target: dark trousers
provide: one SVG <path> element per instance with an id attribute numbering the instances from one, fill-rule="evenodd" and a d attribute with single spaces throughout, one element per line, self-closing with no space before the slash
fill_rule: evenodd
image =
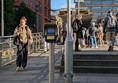
<path id="1" fill-rule="evenodd" d="M 20 43 L 17 47 L 17 53 L 16 66 L 18 67 L 22 67 L 20 66 L 25 67 L 26 67 L 27 63 L 28 49 L 28 43 L 25 43 L 24 45 Z"/>
<path id="2" fill-rule="evenodd" d="M 75 42 L 75 50 L 81 50 L 78 48 L 79 44 L 79 40 L 78 42 L 79 36 L 78 32 L 75 33 L 75 39 L 76 37 Z"/>

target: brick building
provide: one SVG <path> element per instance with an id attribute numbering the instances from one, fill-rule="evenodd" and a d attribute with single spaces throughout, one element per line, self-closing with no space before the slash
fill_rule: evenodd
<path id="1" fill-rule="evenodd" d="M 46 22 L 50 22 L 50 11 L 51 7 L 50 4 L 51 6 L 51 1 L 49 0 L 14 0 L 14 5 L 16 6 L 20 6 L 21 3 L 24 2 L 28 8 L 37 13 L 36 20 L 36 24 L 35 28 L 36 26 L 36 31 L 39 32 L 40 32 L 44 29 L 41 28 L 43 28 L 43 24 Z"/>

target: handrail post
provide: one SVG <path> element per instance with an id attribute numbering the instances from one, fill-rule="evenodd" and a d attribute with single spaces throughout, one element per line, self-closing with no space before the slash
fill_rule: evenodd
<path id="1" fill-rule="evenodd" d="M 35 50 L 36 52 L 37 48 L 37 33 L 36 35 L 36 39 L 35 48 L 36 46 Z"/>
<path id="2" fill-rule="evenodd" d="M 11 42 L 11 38 L 8 40 L 10 40 L 9 45 L 9 49 L 10 47 L 9 51 L 10 52 L 11 47 L 12 49 Z M 12 59 L 12 55 L 9 53 L 9 61 L 13 60 Z"/>

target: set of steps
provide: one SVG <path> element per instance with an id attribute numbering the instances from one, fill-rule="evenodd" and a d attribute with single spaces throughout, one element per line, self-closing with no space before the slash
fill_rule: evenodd
<path id="1" fill-rule="evenodd" d="M 110 52 L 94 51 L 87 51 L 89 52 L 83 51 L 85 52 L 73 52 L 73 72 L 76 73 L 118 73 L 118 54 L 117 50 L 116 52 Z M 64 58 L 62 58 L 61 62 L 60 71 L 63 72 L 64 72 Z"/>

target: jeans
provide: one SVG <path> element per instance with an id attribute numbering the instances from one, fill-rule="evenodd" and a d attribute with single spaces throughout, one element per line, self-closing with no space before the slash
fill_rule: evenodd
<path id="1" fill-rule="evenodd" d="M 28 49 L 28 43 L 25 43 L 24 45 L 20 43 L 17 47 L 17 53 L 16 66 L 18 67 L 22 67 L 20 66 L 25 67 L 26 67 L 27 63 Z"/>
<path id="2" fill-rule="evenodd" d="M 97 41 L 95 36 L 90 36 L 91 43 L 92 47 L 96 46 L 97 48 Z"/>

